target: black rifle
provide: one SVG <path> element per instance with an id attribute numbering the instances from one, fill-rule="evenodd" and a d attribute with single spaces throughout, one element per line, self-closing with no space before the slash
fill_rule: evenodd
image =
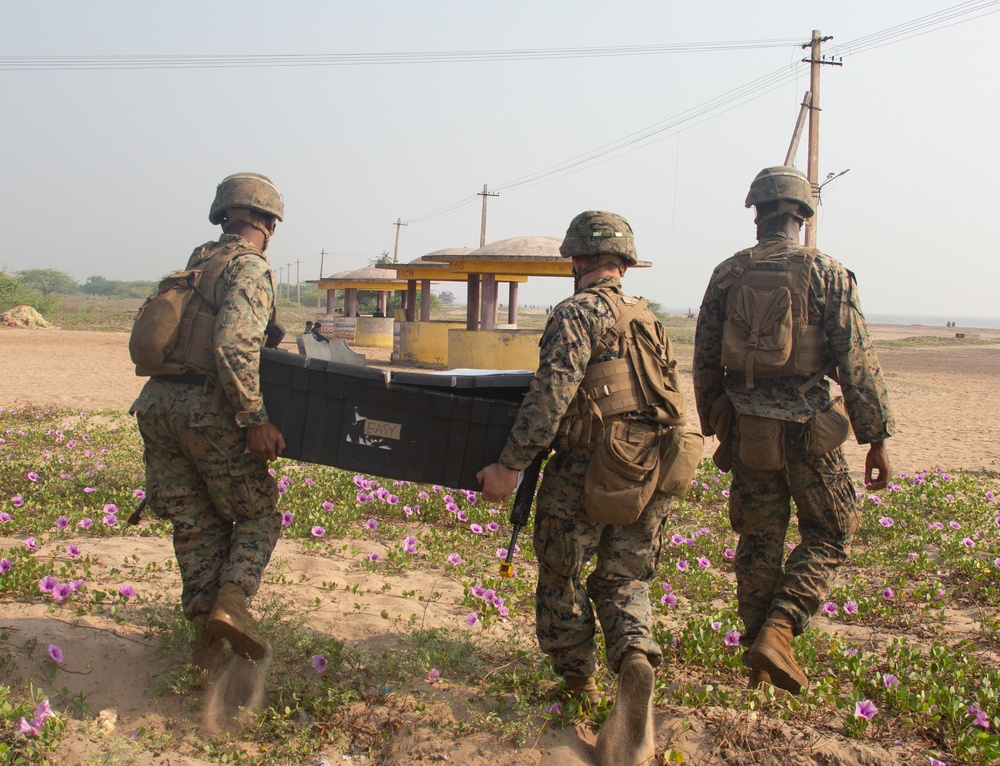
<path id="1" fill-rule="evenodd" d="M 517 489 L 509 519 L 512 526 L 512 534 L 506 557 L 499 567 L 499 573 L 502 578 L 507 579 L 514 576 L 515 570 L 512 560 L 514 556 L 517 540 L 520 530 L 530 521 L 530 512 L 542 465 L 549 453 L 549 449 L 543 449 L 535 457 L 530 465 L 525 469 L 521 483 Z"/>
<path id="2" fill-rule="evenodd" d="M 148 499 L 144 497 L 134 511 L 127 520 L 128 525 L 134 525 L 139 524 L 142 512 L 148 504 Z"/>

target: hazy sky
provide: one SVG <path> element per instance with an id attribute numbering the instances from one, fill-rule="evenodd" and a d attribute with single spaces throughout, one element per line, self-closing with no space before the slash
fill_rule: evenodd
<path id="1" fill-rule="evenodd" d="M 400 262 L 443 248 L 479 246 L 482 184 L 501 193 L 489 199 L 487 241 L 526 235 L 562 236 L 572 216 L 589 208 L 619 212 L 632 222 L 640 257 L 655 265 L 626 276 L 626 288 L 669 307 L 697 307 L 715 264 L 753 241 L 752 212 L 742 207 L 749 184 L 761 167 L 782 163 L 809 75 L 801 44 L 817 29 L 833 37 L 823 51 L 842 56 L 843 67 L 823 67 L 820 178 L 850 170 L 824 188 L 818 245 L 857 273 L 866 313 L 998 316 L 999 246 L 987 224 L 996 209 L 999 0 L 956 3 L 929 0 L 681 3 L 675 0 L 450 2 L 294 2 L 4 2 L 0 30 L 0 205 L 7 223 L 0 269 L 57 268 L 78 278 L 153 279 L 182 266 L 193 247 L 218 235 L 206 217 L 218 181 L 245 169 L 269 174 L 284 196 L 287 215 L 268 251 L 275 268 L 299 261 L 303 280 L 318 277 L 323 249 L 326 274 L 363 266 L 394 244 L 396 218 L 401 218 Z M 539 278 L 521 287 L 521 303 L 551 304 L 569 293 L 569 280 Z M 344 56 L 339 65 L 249 66 L 274 56 Z M 387 54 L 487 52 L 497 55 L 439 57 L 429 63 L 407 63 Z M 124 69 L 82 69 L 86 57 L 120 57 Z M 169 67 L 135 68 L 146 57 L 165 57 Z M 67 69 L 44 69 L 50 57 L 69 57 Z M 705 44 L 737 41 L 754 44 L 709 51 Z M 241 65 L 218 66 L 224 56 L 248 56 Z M 938 13 L 916 29 L 897 26 Z M 559 166 L 612 150 L 558 173 Z M 178 67 L 182 56 L 210 66 Z M 807 167 L 804 140 L 796 164 Z M 461 284 L 440 286 L 464 295 Z"/>

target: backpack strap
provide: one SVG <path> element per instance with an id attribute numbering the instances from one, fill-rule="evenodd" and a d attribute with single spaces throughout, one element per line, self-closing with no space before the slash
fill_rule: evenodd
<path id="1" fill-rule="evenodd" d="M 599 289 L 594 292 L 608 305 L 616 319 L 613 325 L 607 329 L 595 343 L 591 356 L 598 356 L 606 351 L 614 340 L 624 335 L 633 319 L 648 306 L 647 301 L 640 296 L 629 308 L 622 311 L 620 302 L 605 295 L 603 291 Z M 622 299 L 621 303 L 626 302 Z"/>

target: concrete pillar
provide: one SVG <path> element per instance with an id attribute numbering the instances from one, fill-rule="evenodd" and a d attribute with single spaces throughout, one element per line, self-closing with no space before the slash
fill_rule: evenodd
<path id="1" fill-rule="evenodd" d="M 479 329 L 480 293 L 480 279 L 478 274 L 469 274 L 467 278 L 467 331 L 474 332 Z"/>
<path id="2" fill-rule="evenodd" d="M 420 322 L 426 322 L 430 321 L 431 298 L 431 280 L 425 279 L 421 281 L 420 294 Z"/>
<path id="3" fill-rule="evenodd" d="M 357 288 L 347 288 L 345 291 L 344 312 L 344 316 L 351 317 L 357 317 Z"/>
<path id="4" fill-rule="evenodd" d="M 485 331 L 489 331 L 494 330 L 497 306 L 497 284 L 495 275 L 491 274 L 483 274 L 482 281 L 481 312 L 480 323 L 481 329 Z"/>
<path id="5" fill-rule="evenodd" d="M 406 318 L 408 322 L 414 322 L 416 319 L 416 295 L 417 291 L 416 284 L 416 280 L 408 280 L 406 292 L 404 298 L 406 313 Z"/>
<path id="6" fill-rule="evenodd" d="M 335 301 L 336 289 L 329 289 L 325 292 L 327 293 L 326 306 L 326 314 L 331 315 L 335 314 Z"/>
<path id="7" fill-rule="evenodd" d="M 518 293 L 519 283 L 515 282 L 510 282 L 508 286 L 509 290 L 508 317 L 508 323 L 512 325 L 517 325 L 518 309 Z"/>

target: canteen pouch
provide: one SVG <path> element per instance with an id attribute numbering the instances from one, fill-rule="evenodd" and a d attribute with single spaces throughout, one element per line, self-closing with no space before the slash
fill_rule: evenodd
<path id="1" fill-rule="evenodd" d="M 704 439 L 701 433 L 683 426 L 678 426 L 672 428 L 661 437 L 660 464 L 657 485 L 658 490 L 672 496 L 679 497 L 686 493 L 690 487 L 702 455 Z"/>
<path id="2" fill-rule="evenodd" d="M 635 420 L 618 419 L 606 427 L 603 440 L 597 443 L 585 476 L 584 487 L 584 506 L 590 520 L 597 524 L 627 525 L 636 522 L 656 489 L 660 457 L 660 429 L 658 425 Z"/>
<path id="3" fill-rule="evenodd" d="M 784 422 L 776 419 L 750 415 L 739 415 L 737 425 L 739 436 L 739 460 L 745 467 L 755 470 L 779 470 L 785 466 L 784 447 Z"/>
<path id="4" fill-rule="evenodd" d="M 803 434 L 804 445 L 808 453 L 812 455 L 824 455 L 840 446 L 847 439 L 851 427 L 842 396 L 837 396 L 821 411 L 814 414 L 806 424 Z"/>
<path id="5" fill-rule="evenodd" d="M 731 469 L 733 454 L 733 430 L 735 415 L 735 409 L 728 394 L 724 394 L 713 403 L 709 418 L 709 427 L 715 434 L 720 443 L 713 455 L 713 461 L 720 470 L 725 473 Z"/>

